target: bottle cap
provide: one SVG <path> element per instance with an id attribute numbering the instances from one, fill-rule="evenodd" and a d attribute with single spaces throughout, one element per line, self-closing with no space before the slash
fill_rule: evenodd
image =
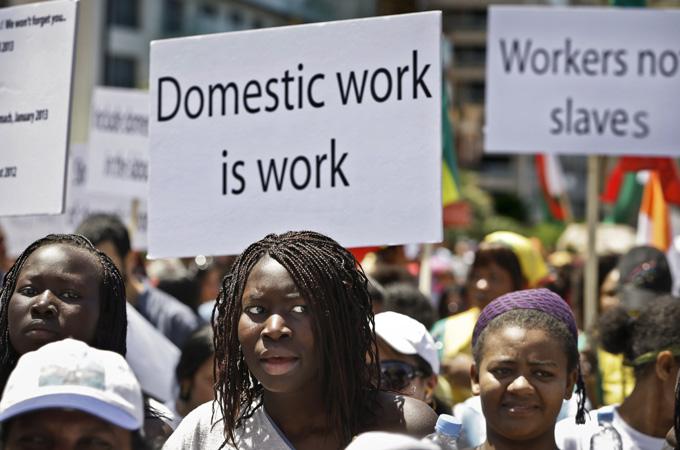
<path id="1" fill-rule="evenodd" d="M 460 433 L 462 425 L 460 420 L 451 415 L 446 414 L 442 414 L 438 417 L 435 428 L 437 432 L 445 434 L 457 438 Z"/>
<path id="2" fill-rule="evenodd" d="M 601 411 L 597 413 L 598 423 L 606 422 L 604 423 L 612 423 L 614 414 L 612 410 L 608 410 L 610 411 Z"/>

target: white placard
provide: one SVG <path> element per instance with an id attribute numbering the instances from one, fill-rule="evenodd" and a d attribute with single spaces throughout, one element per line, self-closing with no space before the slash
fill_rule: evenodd
<path id="1" fill-rule="evenodd" d="M 680 144 L 680 10 L 523 7 L 490 7 L 487 58 L 485 150 L 491 152 L 632 155 L 652 156 L 657 155 L 680 156 Z"/>
<path id="2" fill-rule="evenodd" d="M 151 99 L 150 144 L 149 251 L 153 257 L 234 254 L 269 233 L 308 229 L 328 234 L 346 246 L 440 241 L 442 237 L 441 196 L 441 75 L 440 52 L 441 12 L 415 14 L 220 34 L 152 42 L 150 76 Z"/>
<path id="3" fill-rule="evenodd" d="M 146 91 L 130 89 L 104 88 L 100 87 L 93 92 L 89 138 L 89 159 L 88 168 L 90 175 L 87 179 L 88 189 L 100 193 L 114 193 L 146 200 L 148 187 L 148 131 L 149 97 Z"/>
<path id="4" fill-rule="evenodd" d="M 0 225 L 4 230 L 7 241 L 8 254 L 14 257 L 18 256 L 30 243 L 50 233 L 73 233 L 81 222 L 89 215 L 95 213 L 106 213 L 118 215 L 128 226 L 131 231 L 132 247 L 137 250 L 144 250 L 146 246 L 146 234 L 147 222 L 146 201 L 138 201 L 135 206 L 131 197 L 112 194 L 98 194 L 87 191 L 85 187 L 88 176 L 87 161 L 87 147 L 83 145 L 72 145 L 69 151 L 69 162 L 67 196 L 65 213 L 58 215 L 43 215 L 0 218 Z"/>
<path id="5" fill-rule="evenodd" d="M 66 162 L 70 117 L 70 104 L 77 12 L 77 1 L 54 1 L 0 9 L 0 147 L 0 211 L 0 215 L 57 214 L 63 212 Z"/>

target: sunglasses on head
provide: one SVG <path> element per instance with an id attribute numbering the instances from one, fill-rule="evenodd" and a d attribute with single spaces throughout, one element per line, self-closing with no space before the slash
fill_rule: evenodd
<path id="1" fill-rule="evenodd" d="M 425 376 L 425 372 L 410 364 L 402 361 L 392 360 L 384 360 L 380 362 L 381 380 L 382 387 L 389 390 L 400 391 L 407 387 L 412 380 L 417 377 L 421 377 Z"/>

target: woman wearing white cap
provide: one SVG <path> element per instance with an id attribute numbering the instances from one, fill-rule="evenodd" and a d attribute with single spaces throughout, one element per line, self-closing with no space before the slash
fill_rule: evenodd
<path id="1" fill-rule="evenodd" d="M 383 312 L 375 316 L 375 329 L 378 345 L 382 387 L 386 389 L 424 401 L 432 406 L 434 390 L 437 384 L 437 377 L 440 365 L 434 340 L 427 330 L 421 323 L 410 317 L 394 312 Z"/>

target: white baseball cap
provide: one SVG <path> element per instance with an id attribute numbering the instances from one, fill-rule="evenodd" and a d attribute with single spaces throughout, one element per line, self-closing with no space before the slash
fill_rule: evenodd
<path id="1" fill-rule="evenodd" d="M 434 340 L 423 324 L 408 316 L 391 311 L 379 313 L 375 317 L 375 331 L 378 336 L 397 352 L 408 355 L 417 355 L 424 359 L 430 366 L 434 374 L 438 374 L 440 367 L 436 345 Z"/>
<path id="2" fill-rule="evenodd" d="M 30 412 L 46 409 L 58 408 L 78 410 L 92 415 L 127 430 L 137 430 L 143 426 L 144 410 L 141 390 L 138 382 L 124 358 L 117 353 L 93 348 L 83 342 L 72 339 L 67 339 L 43 345 L 40 349 L 23 355 L 10 375 L 0 401 L 0 422 Z"/>

